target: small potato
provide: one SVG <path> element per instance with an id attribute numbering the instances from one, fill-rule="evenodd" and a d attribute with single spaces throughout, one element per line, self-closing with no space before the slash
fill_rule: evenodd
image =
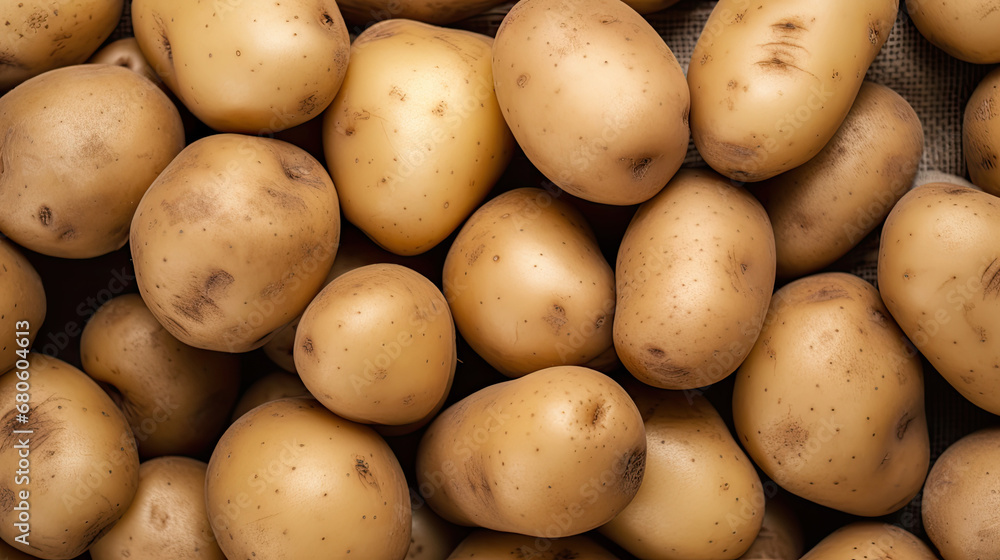
<path id="1" fill-rule="evenodd" d="M 799 560 L 804 552 L 804 537 L 801 524 L 795 511 L 782 498 L 768 498 L 766 503 L 764 516 L 760 531 L 748 550 L 738 560 Z"/>
<path id="2" fill-rule="evenodd" d="M 416 490 L 411 490 L 412 526 L 410 543 L 405 560 L 446 560 L 452 552 L 468 533 L 468 529 L 457 526 L 444 520 L 435 513 L 418 494 Z"/>
<path id="3" fill-rule="evenodd" d="M 45 319 L 47 308 L 46 294 L 39 274 L 13 243 L 0 237 L 0 315 L 3 319 L 0 324 L 0 375 L 15 366 L 16 361 L 24 356 L 30 348 Z"/>
<path id="4" fill-rule="evenodd" d="M 920 33 L 930 42 L 950 55 L 963 61 L 980 64 L 990 64 L 1000 62 L 1000 36 L 997 32 L 1000 27 L 1000 9 L 990 0 L 905 0 L 909 16 Z"/>
<path id="5" fill-rule="evenodd" d="M 338 0 L 337 4 L 347 21 L 352 24 L 364 27 L 373 22 L 379 22 L 392 18 L 405 18 L 440 25 L 452 23 L 481 13 L 497 5 L 504 3 L 504 0 Z"/>
<path id="6" fill-rule="evenodd" d="M 23 552 L 0 540 L 0 560 L 37 560 L 38 556 L 33 556 Z"/>
<path id="7" fill-rule="evenodd" d="M 106 64 L 124 67 L 156 84 L 161 90 L 165 87 L 156 72 L 143 55 L 135 37 L 127 37 L 113 42 L 104 47 L 93 55 L 87 62 L 91 64 Z"/>
<path id="8" fill-rule="evenodd" d="M 640 14 L 649 14 L 663 10 L 677 3 L 679 0 L 622 0 L 629 6 Z"/>
<path id="9" fill-rule="evenodd" d="M 1000 196 L 1000 67 L 986 76 L 979 84 L 966 105 L 963 124 L 963 147 L 970 177 L 975 185 L 996 196 Z"/>
<path id="10" fill-rule="evenodd" d="M 311 395 L 297 374 L 282 371 L 278 371 L 267 375 L 254 382 L 243 394 L 237 403 L 231 418 L 232 423 L 254 408 L 262 404 L 283 398 L 296 397 L 307 397 Z"/>
<path id="11" fill-rule="evenodd" d="M 544 560 L 616 560 L 618 558 L 590 538 L 583 535 L 552 539 L 546 538 L 537 538 L 524 535 L 483 530 L 477 530 L 471 534 L 448 556 L 446 560 L 492 560 L 521 559 Z"/>
<path id="12" fill-rule="evenodd" d="M 935 560 L 936 557 L 927 545 L 911 533 L 897 526 L 874 522 L 855 522 L 839 529 L 824 539 L 807 553 L 801 560 L 838 560 L 853 559 L 876 560 Z"/>

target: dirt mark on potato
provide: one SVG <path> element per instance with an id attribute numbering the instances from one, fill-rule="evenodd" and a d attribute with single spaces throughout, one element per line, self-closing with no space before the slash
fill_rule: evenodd
<path id="1" fill-rule="evenodd" d="M 986 268 L 981 278 L 981 284 L 983 285 L 984 299 L 988 296 L 1000 297 L 1000 259 L 994 258 L 990 264 Z"/>
<path id="2" fill-rule="evenodd" d="M 193 293 L 189 293 L 187 297 L 177 296 L 180 301 L 174 302 L 173 307 L 177 312 L 191 320 L 199 323 L 204 321 L 207 313 L 216 314 L 222 312 L 214 301 L 220 297 L 224 296 L 228 288 L 235 280 L 231 274 L 222 270 L 215 270 L 210 273 L 201 286 L 194 288 Z"/>
<path id="3" fill-rule="evenodd" d="M 542 319 L 552 329 L 554 334 L 559 334 L 562 328 L 567 323 L 566 311 L 560 304 L 553 304 L 546 315 Z"/>
<path id="4" fill-rule="evenodd" d="M 823 302 L 842 298 L 851 299 L 849 293 L 843 288 L 832 286 L 823 286 L 808 296 L 807 301 L 813 303 Z"/>
<path id="5" fill-rule="evenodd" d="M 621 492 L 631 495 L 637 492 L 642 481 L 645 469 L 646 459 L 646 449 L 633 449 L 624 455 L 622 459 L 623 468 L 621 478 Z"/>
<path id="6" fill-rule="evenodd" d="M 378 489 L 379 487 L 378 482 L 374 475 L 371 471 L 368 463 L 363 456 L 357 455 L 359 456 L 355 456 L 355 463 L 354 467 L 360 481 L 374 488 Z"/>

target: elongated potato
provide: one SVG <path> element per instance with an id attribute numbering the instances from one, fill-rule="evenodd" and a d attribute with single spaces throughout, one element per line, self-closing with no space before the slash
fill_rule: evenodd
<path id="1" fill-rule="evenodd" d="M 1000 67 L 987 75 L 977 87 L 966 106 L 963 124 L 963 148 L 970 177 L 975 185 L 996 196 L 1000 196 Z"/>
<path id="2" fill-rule="evenodd" d="M 709 385 L 733 373 L 753 345 L 763 323 L 774 282 L 775 258 L 773 234 L 764 208 L 749 193 L 710 170 L 681 170 L 657 196 L 640 207 L 629 226 L 619 248 L 616 273 L 617 303 L 614 327 L 614 344 L 623 363 L 634 376 L 645 383 L 666 389 L 688 389 Z"/>
<path id="3" fill-rule="evenodd" d="M 16 361 L 30 349 L 38 332 L 42 326 L 47 310 L 46 294 L 40 276 L 28 260 L 13 243 L 5 239 L 0 239 L 0 315 L 3 319 L 0 323 L 0 360 L 0 374 L 13 367 Z"/>
<path id="4" fill-rule="evenodd" d="M 592 369 L 574 366 L 556 366 L 484 388 L 448 408 L 431 423 L 418 448 L 416 468 L 420 492 L 435 511 L 449 522 L 545 538 L 557 538 L 586 532 L 611 520 L 633 499 L 642 480 L 645 465 L 646 443 L 641 416 L 628 394 L 610 378 Z"/>
<path id="5" fill-rule="evenodd" d="M 751 2 L 747 0 L 721 0 L 715 7 L 694 49 L 688 75 L 691 92 L 691 128 L 696 148 L 711 167 L 727 177 L 742 181 L 760 181 L 801 165 L 817 154 L 836 132 L 853 103 L 868 68 L 886 40 L 897 16 L 898 0 L 846 0 L 835 2 Z"/>
<path id="6" fill-rule="evenodd" d="M 615 556 L 588 537 L 583 535 L 556 539 L 538 538 L 523 535 L 482 530 L 477 530 L 463 540 L 446 560 L 454 560 L 528 559 L 537 560 L 618 560 Z"/>
<path id="7" fill-rule="evenodd" d="M 846 558 L 872 560 L 935 560 L 936 556 L 920 539 L 905 529 L 884 523 L 868 522 L 855 522 L 839 529 L 825 538 L 807 553 L 801 560 L 841 560 Z"/>
<path id="8" fill-rule="evenodd" d="M 906 6 L 911 20 L 923 36 L 934 45 L 956 58 L 969 62 L 981 64 L 988 64 L 1000 62 L 1000 36 L 997 32 L 1000 27 L 1000 10 L 997 5 L 989 0 L 906 0 Z"/>

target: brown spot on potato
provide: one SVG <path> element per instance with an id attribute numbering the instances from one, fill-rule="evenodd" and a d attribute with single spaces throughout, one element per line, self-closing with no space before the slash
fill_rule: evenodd
<path id="1" fill-rule="evenodd" d="M 38 218 L 43 226 L 49 226 L 52 222 L 52 213 L 51 209 L 47 206 L 43 206 L 39 210 L 38 214 Z"/>
<path id="2" fill-rule="evenodd" d="M 530 80 L 530 76 L 527 74 L 522 74 L 517 77 L 516 83 L 519 88 L 524 88 L 529 80 Z"/>
<path id="3" fill-rule="evenodd" d="M 873 308 L 869 308 L 869 316 L 870 320 L 874 322 L 879 326 L 883 328 L 889 328 L 889 322 L 887 317 L 881 310 Z"/>
<path id="4" fill-rule="evenodd" d="M 546 315 L 541 319 L 552 328 L 554 334 L 559 334 L 562 328 L 567 322 L 566 312 L 564 308 L 558 304 L 554 304 Z"/>
<path id="5" fill-rule="evenodd" d="M 868 33 L 868 37 L 871 44 L 877 45 L 879 41 L 881 33 L 881 23 L 877 21 L 872 21 L 869 25 Z"/>
<path id="6" fill-rule="evenodd" d="M 303 341 L 302 348 L 306 354 L 310 355 L 314 352 L 314 348 L 313 341 L 308 337 Z"/>
<path id="7" fill-rule="evenodd" d="M 850 295 L 845 289 L 833 286 L 824 286 L 808 295 L 807 301 L 815 303 L 844 298 L 850 299 Z"/>
<path id="8" fill-rule="evenodd" d="M 980 167 L 985 170 L 993 170 L 997 168 L 998 164 L 998 155 L 991 151 L 987 151 L 983 156 L 980 161 Z"/>
<path id="9" fill-rule="evenodd" d="M 476 496 L 487 511 L 491 511 L 495 510 L 496 504 L 495 497 L 486 474 L 482 456 L 479 454 L 475 454 L 466 462 L 466 475 L 470 490 Z"/>
<path id="10" fill-rule="evenodd" d="M 599 20 L 602 25 L 608 25 L 621 22 L 617 17 L 610 15 L 603 15 L 605 16 L 600 16 Z"/>
<path id="11" fill-rule="evenodd" d="M 646 457 L 646 449 L 633 449 L 624 455 L 622 459 L 623 468 L 621 479 L 621 489 L 624 494 L 634 494 L 638 489 L 642 481 L 645 469 Z"/>
<path id="12" fill-rule="evenodd" d="M 664 358 L 666 354 L 662 349 L 654 347 L 646 347 L 646 351 L 655 358 L 660 359 Z"/>
<path id="13" fill-rule="evenodd" d="M 482 253 L 485 248 L 485 244 L 480 244 L 471 251 L 468 255 L 468 265 L 473 265 L 478 259 Z"/>
<path id="14" fill-rule="evenodd" d="M 316 110 L 318 105 L 317 100 L 317 92 L 312 92 L 299 101 L 299 111 L 306 115 L 312 114 Z"/>
<path id="15" fill-rule="evenodd" d="M 217 312 L 218 308 L 215 302 L 216 298 L 225 294 L 226 290 L 234 281 L 234 277 L 226 271 L 220 270 L 214 270 L 206 279 L 203 284 L 185 297 L 177 295 L 178 301 L 173 302 L 172 307 L 180 314 L 195 322 L 204 322 L 206 311 Z"/>
<path id="16" fill-rule="evenodd" d="M 987 98 L 982 103 L 973 113 L 974 119 L 980 121 L 987 121 L 997 117 L 1000 113 L 993 98 Z"/>
<path id="17" fill-rule="evenodd" d="M 642 157 L 640 158 L 628 160 L 628 166 L 632 180 L 637 181 L 641 181 L 647 172 L 651 164 L 652 159 L 648 157 Z"/>
<path id="18" fill-rule="evenodd" d="M 902 440 L 910 423 L 912 422 L 914 418 L 910 417 L 907 411 L 900 420 L 897 425 L 896 435 L 897 439 Z"/>
<path id="19" fill-rule="evenodd" d="M 984 299 L 989 295 L 996 297 L 1000 297 L 1000 259 L 994 258 L 990 264 L 985 269 L 980 281 L 983 285 Z"/>
<path id="20" fill-rule="evenodd" d="M 173 62 L 173 58 L 171 42 L 167 35 L 166 26 L 161 15 L 155 12 L 151 14 L 154 24 L 154 29 L 160 38 L 159 40 L 160 46 L 163 50 L 168 61 L 172 64 Z"/>
<path id="21" fill-rule="evenodd" d="M 320 23 L 324 26 L 330 29 L 334 28 L 336 22 L 332 15 L 328 12 L 324 11 L 320 16 Z"/>
<path id="22" fill-rule="evenodd" d="M 283 210 L 305 213 L 308 209 L 308 205 L 299 197 L 278 188 L 271 186 L 267 186 L 263 189 L 270 199 L 272 203 Z"/>
<path id="23" fill-rule="evenodd" d="M 68 240 L 76 238 L 77 234 L 74 228 L 70 227 L 66 227 L 61 233 L 59 237 L 62 240 Z"/>
<path id="24" fill-rule="evenodd" d="M 371 471 L 369 465 L 363 456 L 357 455 L 359 456 L 355 456 L 355 463 L 354 467 L 360 481 L 374 488 L 378 488 L 378 483 L 374 475 Z"/>
<path id="25" fill-rule="evenodd" d="M 431 112 L 437 116 L 442 116 L 445 114 L 447 107 L 447 103 L 444 101 L 440 101 Z"/>

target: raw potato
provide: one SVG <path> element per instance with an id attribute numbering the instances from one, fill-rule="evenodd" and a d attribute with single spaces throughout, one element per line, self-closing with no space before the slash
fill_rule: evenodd
<path id="1" fill-rule="evenodd" d="M 996 196 L 1000 196 L 1000 67 L 986 76 L 979 84 L 966 105 L 963 124 L 963 147 L 970 177 L 975 185 Z"/>
<path id="2" fill-rule="evenodd" d="M 12 403 L 0 419 L 4 434 L 0 449 L 0 471 L 8 475 L 0 478 L 0 494 L 7 504 L 0 511 L 0 538 L 24 552 L 48 560 L 69 560 L 81 554 L 125 513 L 137 490 L 139 462 L 134 439 L 124 416 L 100 387 L 83 372 L 64 362 L 41 354 L 31 353 L 27 370 L 15 368 L 0 377 L 0 402 Z M 27 424 L 18 422 L 15 416 L 20 413 L 14 405 L 19 383 L 28 383 L 30 399 Z M 16 543 L 15 538 L 23 532 L 13 525 L 21 522 L 22 514 L 28 516 L 29 546 Z M 34 431 L 25 435 L 12 433 L 14 429 Z"/>
<path id="3" fill-rule="evenodd" d="M 1000 36 L 997 32 L 1000 27 L 1000 11 L 992 0 L 905 0 L 910 19 L 927 40 L 952 56 L 965 61 L 980 64 L 988 64 L 1000 62 Z"/>
<path id="4" fill-rule="evenodd" d="M 642 14 L 649 14 L 663 10 L 677 3 L 679 0 L 622 0 L 628 5 L 639 13 Z"/>
<path id="5" fill-rule="evenodd" d="M 247 413 L 229 428 L 218 444 L 209 463 L 206 486 L 206 501 L 212 529 L 227 559 L 312 560 L 402 559 L 407 550 L 411 528 L 410 502 L 404 472 L 387 444 L 370 428 L 338 418 L 313 399 L 295 398 L 272 401 Z"/>
<path id="6" fill-rule="evenodd" d="M 694 49 L 688 75 L 691 94 L 691 128 L 696 148 L 708 164 L 723 175 L 739 181 L 760 181 L 801 165 L 816 155 L 837 131 L 853 103 L 868 68 L 887 39 L 897 16 L 898 0 L 851 0 L 811 3 L 794 2 L 752 3 L 747 0 L 721 0 L 715 7 Z"/>
<path id="7" fill-rule="evenodd" d="M 450 406 L 433 421 L 420 443 L 417 453 L 416 470 L 420 492 L 437 513 L 453 523 L 552 539 L 586 532 L 611 520 L 633 499 L 642 481 L 645 464 L 646 444 L 641 415 L 627 393 L 607 376 L 585 367 L 559 366 L 534 372 L 521 378 L 489 386 Z"/>
<path id="8" fill-rule="evenodd" d="M 165 87 L 156 72 L 145 58 L 140 49 L 136 37 L 127 37 L 112 42 L 94 54 L 87 62 L 91 64 L 106 64 L 124 67 L 156 84 L 161 90 Z"/>
<path id="9" fill-rule="evenodd" d="M 362 423 L 401 425 L 416 422 L 440 409 L 451 387 L 457 362 L 455 328 L 447 301 L 435 285 L 414 270 L 395 264 L 374 264 L 355 269 L 340 276 L 324 288 L 308 306 L 297 328 L 294 353 L 296 369 L 306 387 L 324 406 L 343 418 Z"/>
<path id="10" fill-rule="evenodd" d="M 800 523 L 796 513 L 787 502 L 779 498 L 768 498 L 766 503 L 764 516 L 760 531 L 748 550 L 741 556 L 739 560 L 798 560 L 804 552 L 804 537 Z"/>
<path id="11" fill-rule="evenodd" d="M 205 501 L 206 463 L 185 457 L 161 457 L 142 463 L 139 468 L 139 485 L 135 498 L 123 517 L 107 534 L 94 543 L 90 550 L 92 560 L 112 560 L 138 558 L 145 560 L 225 560 L 209 524 Z"/>
<path id="12" fill-rule="evenodd" d="M 47 312 L 47 303 L 45 291 L 39 274 L 13 243 L 0 237 L 0 319 L 0 374 L 9 370 L 19 358 L 18 351 L 24 352 L 31 347 L 37 334 L 41 328 Z"/>
<path id="13" fill-rule="evenodd" d="M 859 516 L 883 516 L 907 505 L 920 489 L 927 472 L 930 451 L 925 410 L 921 361 L 881 302 L 878 292 L 866 281 L 847 273 L 823 273 L 799 279 L 776 291 L 759 339 L 736 374 L 732 408 L 737 437 L 757 465 L 775 482 L 792 493 L 825 506 Z"/>
<path id="14" fill-rule="evenodd" d="M 721 416 L 703 396 L 694 393 L 670 392 L 641 386 L 629 391 L 643 418 L 647 440 L 646 472 L 636 497 L 619 515 L 600 529 L 603 534 L 642 560 L 734 560 L 747 550 L 758 534 L 764 517 L 765 497 L 760 479 L 753 465 L 733 438 Z"/>
<path id="15" fill-rule="evenodd" d="M 363 27 L 373 22 L 379 22 L 392 18 L 402 18 L 416 20 L 441 25 L 452 23 L 481 13 L 499 4 L 503 4 L 503 0 L 338 0 L 337 4 L 348 22 Z"/>
<path id="16" fill-rule="evenodd" d="M 945 560 L 974 560 L 995 558 L 1000 547 L 1000 489 L 1000 428 L 995 427 L 973 432 L 949 446 L 935 462 L 926 481 L 921 503 L 923 524 L 929 537 Z"/>
<path id="17" fill-rule="evenodd" d="M 931 183 L 913 189 L 898 202 L 883 226 L 878 264 L 878 286 L 886 306 L 907 336 L 934 367 L 956 390 L 976 405 L 995 414 L 1000 414 L 1000 345 L 996 338 L 1000 333 L 1000 238 L 1000 198 L 973 189 L 945 183 Z"/>
<path id="18" fill-rule="evenodd" d="M 327 164 L 340 195 L 345 217 L 382 247 L 400 255 L 422 254 L 444 240 L 477 208 L 506 168 L 514 150 L 514 141 L 502 115 L 493 90 L 490 37 L 466 31 L 443 28 L 408 20 L 388 20 L 369 27 L 354 42 L 346 80 L 324 118 L 323 137 Z"/>
<path id="19" fill-rule="evenodd" d="M 516 534 L 482 530 L 477 530 L 470 535 L 448 556 L 446 560 L 499 560 L 516 559 L 549 560 L 617 560 L 615 556 L 588 537 L 583 535 L 555 539 L 539 538 Z"/>
<path id="20" fill-rule="evenodd" d="M 482 206 L 468 220 L 449 249 L 443 268 L 444 294 L 451 307 L 457 327 L 470 346 L 492 366 L 508 377 L 516 377 L 547 367 L 558 365 L 586 365 L 613 350 L 612 327 L 615 310 L 614 274 L 598 247 L 593 234 L 582 215 L 565 202 L 540 189 L 522 188 L 503 193 Z"/>
<path id="21" fill-rule="evenodd" d="M 450 554 L 468 533 L 467 529 L 459 527 L 442 519 L 421 499 L 416 491 L 411 489 L 412 526 L 410 543 L 405 560 L 446 560 Z"/>
<path id="22" fill-rule="evenodd" d="M 815 157 L 798 167 L 751 187 L 766 209 L 774 231 L 776 250 L 776 270 L 778 278 L 793 279 L 821 270 L 846 254 L 884 220 L 894 205 L 911 187 L 917 174 L 924 143 L 923 129 L 916 113 L 906 100 L 889 88 L 872 82 L 864 82 L 850 111 L 834 137 Z"/>
<path id="23" fill-rule="evenodd" d="M 179 113 L 167 95 L 149 81 L 124 67 L 88 64 L 56 69 L 26 81 L 0 99 L 0 167 L 0 230 L 20 245 L 46 255 L 67 258 L 91 258 L 119 249 L 128 241 L 129 225 L 140 199 L 157 176 L 184 147 L 184 133 Z"/>
<path id="24" fill-rule="evenodd" d="M 618 296 L 613 338 L 619 357 L 630 372 L 642 382 L 666 389 L 688 389 L 710 385 L 733 373 L 755 342 L 762 326 L 775 279 L 775 253 L 772 229 L 763 207 L 747 191 L 709 170 L 681 170 L 655 198 L 642 205 L 633 217 L 618 250 L 616 277 Z"/>
<path id="25" fill-rule="evenodd" d="M 493 48 L 493 72 L 498 102 L 517 142 L 534 165 L 557 186 L 575 196 L 602 204 L 627 205 L 641 203 L 656 194 L 682 165 L 689 142 L 688 114 L 691 99 L 682 69 L 663 39 L 642 16 L 618 0 L 523 0 L 515 4 L 501 23 Z"/>
<path id="26" fill-rule="evenodd" d="M 124 5 L 123 0 L 61 0 L 57 2 L 37 0 L 11 0 L 0 4 L 0 20 L 6 23 L 0 38 L 0 94 L 26 80 L 51 69 L 83 63 L 109 37 L 119 23 Z"/>
<path id="27" fill-rule="evenodd" d="M 334 0 L 288 0 L 280 2 L 176 2 L 172 0 L 133 0 L 131 12 L 135 36 L 143 53 L 160 77 L 194 115 L 214 129 L 221 131 L 266 134 L 286 129 L 318 116 L 332 101 L 343 80 L 349 60 L 350 40 L 346 26 Z"/>
<path id="28" fill-rule="evenodd" d="M 897 526 L 874 522 L 855 522 L 840 529 L 825 538 L 805 555 L 801 560 L 838 560 L 853 559 L 876 560 L 935 560 L 936 556 L 923 542 L 911 533 Z"/>
<path id="29" fill-rule="evenodd" d="M 0 560 L 37 560 L 38 557 L 29 555 L 9 545 L 0 539 Z"/>
<path id="30" fill-rule="evenodd" d="M 297 317 L 319 291 L 335 257 L 339 239 L 339 205 L 334 185 L 323 167 L 302 149 L 278 140 L 232 134 L 207 136 L 188 145 L 158 177 L 141 201 L 131 227 L 131 249 L 139 292 L 157 320 L 181 342 L 198 348 L 230 352 L 245 352 L 266 344 L 270 335 Z"/>
<path id="31" fill-rule="evenodd" d="M 302 382 L 300 377 L 296 374 L 283 371 L 276 371 L 261 378 L 252 384 L 243 394 L 237 403 L 231 418 L 231 424 L 251 410 L 262 404 L 283 398 L 296 397 L 307 397 L 311 395 Z"/>
<path id="32" fill-rule="evenodd" d="M 100 307 L 84 327 L 80 341 L 80 355 L 84 371 L 101 384 L 124 413 L 131 427 L 142 457 L 156 457 L 166 455 L 196 455 L 214 443 L 226 425 L 231 407 L 235 403 L 239 387 L 239 360 L 238 356 L 197 349 L 183 344 L 165 330 L 148 309 L 138 294 L 127 294 L 112 299 Z"/>

